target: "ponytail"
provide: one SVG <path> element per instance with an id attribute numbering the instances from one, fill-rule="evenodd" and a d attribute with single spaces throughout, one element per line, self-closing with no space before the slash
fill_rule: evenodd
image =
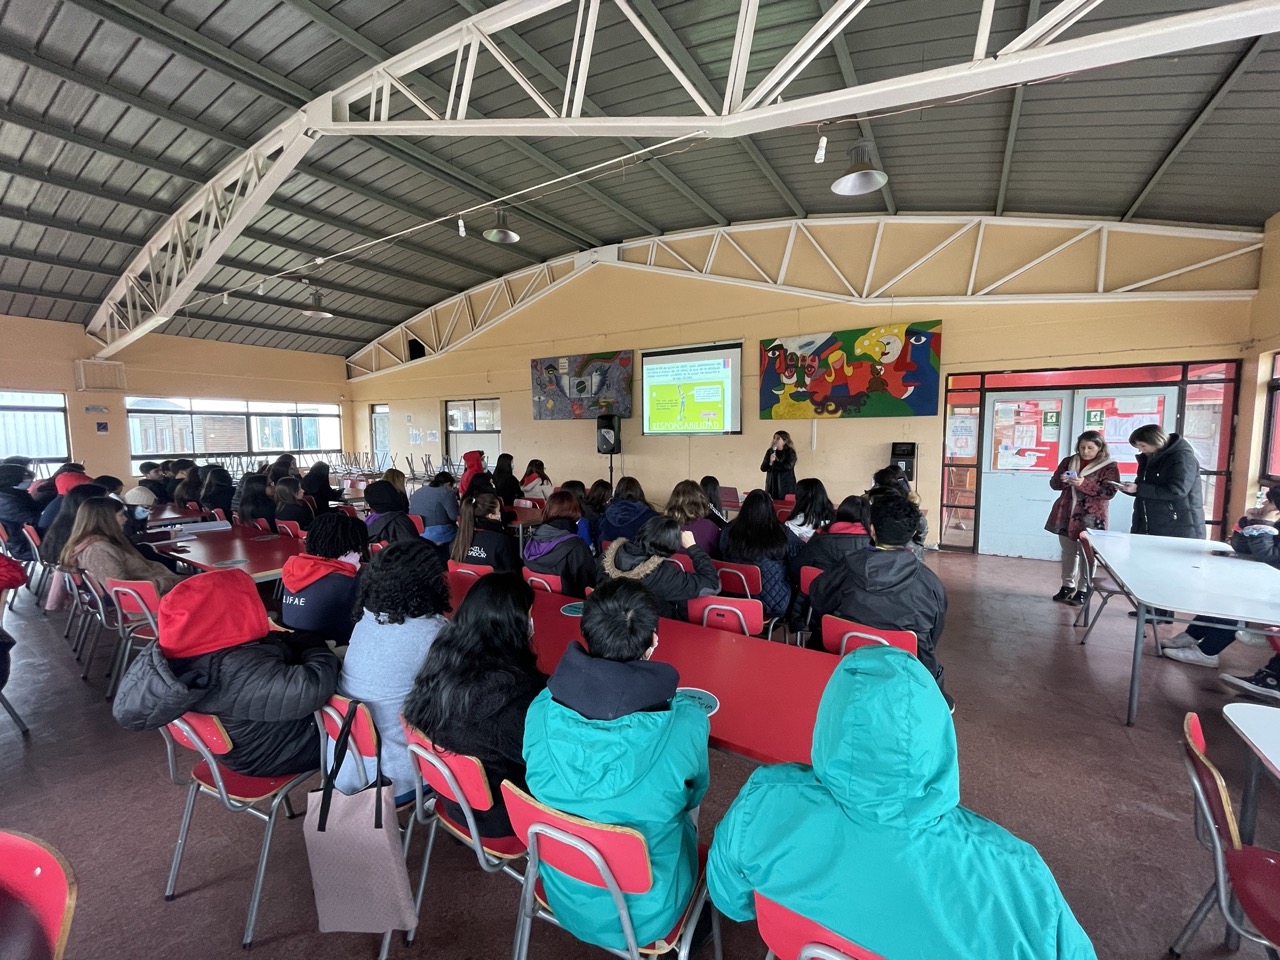
<path id="1" fill-rule="evenodd" d="M 458 522 L 458 531 L 451 550 L 451 559 L 459 563 L 465 563 L 471 547 L 478 519 L 486 517 L 501 507 L 497 497 L 490 493 L 481 493 L 466 498 L 460 506 Z"/>

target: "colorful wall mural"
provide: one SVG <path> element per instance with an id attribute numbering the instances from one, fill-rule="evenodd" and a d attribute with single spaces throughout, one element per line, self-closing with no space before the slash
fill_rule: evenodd
<path id="1" fill-rule="evenodd" d="M 631 351 L 612 352 L 539 359 L 531 360 L 533 415 L 535 420 L 593 419 L 601 414 L 616 414 L 624 418 L 630 417 L 632 410 L 633 355 Z"/>
<path id="2" fill-rule="evenodd" d="M 938 415 L 941 338 L 941 321 L 935 320 L 763 340 L 760 344 L 760 418 L 764 420 L 916 416 Z"/>

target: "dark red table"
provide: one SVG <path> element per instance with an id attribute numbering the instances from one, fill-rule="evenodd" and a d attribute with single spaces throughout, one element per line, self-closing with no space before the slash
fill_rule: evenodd
<path id="1" fill-rule="evenodd" d="M 154 505 L 150 510 L 148 521 L 148 526 L 157 526 L 198 522 L 204 519 L 204 513 L 199 509 L 194 509 L 170 503 Z"/>
<path id="2" fill-rule="evenodd" d="M 820 698 L 839 659 L 833 655 L 662 618 L 658 630 L 659 644 L 653 659 L 672 664 L 680 672 L 680 686 L 700 687 L 713 693 L 720 701 L 720 709 L 711 717 L 711 745 L 761 762 L 810 762 L 812 731 Z M 573 598 L 536 591 L 533 612 L 535 631 L 533 642 L 540 669 L 550 675 L 570 642 L 580 641 L 579 618 L 560 612 Z M 450 575 L 455 608 L 474 579 Z"/>
<path id="3" fill-rule="evenodd" d="M 237 526 L 230 529 L 197 534 L 195 539 L 156 545 L 156 549 L 203 570 L 242 569 L 257 582 L 279 579 L 284 562 L 290 557 L 304 552 L 304 542 L 289 536 L 272 534 L 251 527 Z"/>
<path id="4" fill-rule="evenodd" d="M 515 518 L 511 521 L 511 525 L 515 526 L 517 530 L 521 555 L 523 555 L 524 544 L 526 528 L 538 525 L 541 521 L 543 513 L 541 508 L 518 507 L 506 508 L 515 514 Z"/>

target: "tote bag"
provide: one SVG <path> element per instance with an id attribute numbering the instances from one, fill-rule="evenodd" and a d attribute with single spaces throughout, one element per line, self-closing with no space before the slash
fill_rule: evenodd
<path id="1" fill-rule="evenodd" d="M 333 787 L 337 773 L 347 756 L 351 727 L 361 702 L 353 699 L 337 738 L 334 759 L 322 789 L 309 792 L 304 834 L 321 932 L 383 933 L 414 928 L 418 920 L 404 856 L 392 790 L 382 779 L 379 748 L 375 783 L 349 797 Z"/>

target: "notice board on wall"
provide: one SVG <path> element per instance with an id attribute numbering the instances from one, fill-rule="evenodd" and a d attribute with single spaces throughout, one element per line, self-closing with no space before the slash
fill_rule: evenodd
<path id="1" fill-rule="evenodd" d="M 1061 399 L 1015 399 L 994 401 L 990 470 L 1051 472 L 1057 467 L 1062 425 L 1063 403 Z"/>

